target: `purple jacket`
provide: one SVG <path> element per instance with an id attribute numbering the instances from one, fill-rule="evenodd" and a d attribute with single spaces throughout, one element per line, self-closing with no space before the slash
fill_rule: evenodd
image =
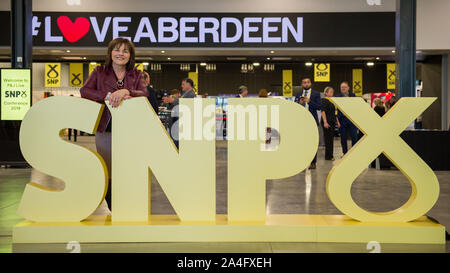
<path id="1" fill-rule="evenodd" d="M 104 104 L 105 98 L 110 91 L 112 93 L 118 90 L 117 85 L 117 81 L 113 70 L 111 66 L 106 67 L 104 66 L 98 66 L 91 74 L 88 79 L 80 90 L 81 97 Z M 148 96 L 148 92 L 142 72 L 138 70 L 134 69 L 132 70 L 128 70 L 124 78 L 124 89 L 127 89 L 132 97 Z M 100 132 L 104 132 L 111 118 L 111 114 L 108 108 L 105 106 L 97 131 Z"/>

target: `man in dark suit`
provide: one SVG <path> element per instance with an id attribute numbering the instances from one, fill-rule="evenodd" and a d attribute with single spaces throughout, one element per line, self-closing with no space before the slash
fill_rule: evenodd
<path id="1" fill-rule="evenodd" d="M 143 73 L 145 81 L 147 86 L 148 94 L 148 99 L 154 110 L 157 115 L 159 110 L 156 94 L 156 91 L 154 90 L 150 84 L 150 75 L 146 72 L 144 71 Z"/>
<path id="2" fill-rule="evenodd" d="M 321 111 L 321 102 L 320 93 L 312 89 L 312 85 L 311 80 L 308 76 L 302 79 L 302 90 L 296 94 L 295 98 L 295 102 L 296 102 L 307 108 L 312 115 L 316 122 L 317 126 L 319 126 L 318 117 L 317 111 Z M 315 169 L 317 160 L 317 152 L 309 168 L 310 169 Z"/>
<path id="3" fill-rule="evenodd" d="M 194 90 L 194 84 L 193 80 L 189 78 L 186 78 L 182 80 L 182 82 L 181 86 L 182 92 L 181 97 L 172 97 L 174 96 L 167 97 L 163 97 L 162 100 L 164 103 L 168 103 L 170 104 L 169 108 L 176 112 L 171 115 L 175 118 L 172 121 L 174 125 L 178 119 L 179 115 L 179 110 L 177 106 L 179 105 L 179 98 L 195 98 L 196 94 Z M 178 138 L 179 134 L 179 128 L 176 126 L 172 126 L 171 130 L 171 134 L 170 134 L 177 148 L 179 147 L 179 142 Z"/>
<path id="4" fill-rule="evenodd" d="M 238 93 L 240 93 L 235 97 L 238 97 L 243 98 L 247 96 L 248 92 L 248 90 L 246 86 L 243 85 L 239 87 Z"/>
<path id="5" fill-rule="evenodd" d="M 338 111 L 338 117 L 340 124 L 341 125 L 339 129 L 343 154 L 346 154 L 348 150 L 347 143 L 347 135 L 350 134 L 350 136 L 352 143 L 352 147 L 356 144 L 357 140 L 357 129 L 355 125 L 340 111 Z M 349 83 L 347 81 L 343 81 L 340 86 L 340 88 L 341 94 L 340 94 L 335 97 L 355 97 L 355 94 L 351 92 L 350 91 Z"/>

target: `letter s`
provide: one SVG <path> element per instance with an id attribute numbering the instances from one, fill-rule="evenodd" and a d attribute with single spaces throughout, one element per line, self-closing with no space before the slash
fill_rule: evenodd
<path id="1" fill-rule="evenodd" d="M 106 194 L 108 174 L 104 161 L 97 153 L 86 148 L 75 145 L 61 138 L 62 132 L 65 128 L 72 128 L 91 133 L 96 132 L 104 105 L 84 99 L 66 96 L 59 96 L 45 99 L 33 106 L 27 113 L 22 121 L 19 138 L 21 150 L 24 157 L 31 166 L 40 171 L 58 178 L 65 182 L 65 189 L 61 191 L 56 191 L 32 182 L 26 185 L 18 210 L 18 214 L 28 220 L 39 222 L 46 222 L 81 221 L 90 215 L 100 204 Z"/>

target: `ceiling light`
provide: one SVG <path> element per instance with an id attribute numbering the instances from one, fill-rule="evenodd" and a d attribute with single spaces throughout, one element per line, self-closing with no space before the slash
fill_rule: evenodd
<path id="1" fill-rule="evenodd" d="M 268 57 L 265 59 L 269 60 L 272 58 Z"/>
<path id="2" fill-rule="evenodd" d="M 67 54 L 68 53 L 72 52 L 70 50 L 66 50 Z"/>
<path id="3" fill-rule="evenodd" d="M 393 50 L 392 49 L 392 53 L 395 53 L 397 51 Z"/>
<path id="4" fill-rule="evenodd" d="M 200 63 L 200 66 L 204 66 L 208 65 L 204 62 Z"/>
<path id="5" fill-rule="evenodd" d="M 374 66 L 374 62 L 367 62 L 366 65 L 369 66 Z"/>
<path id="6" fill-rule="evenodd" d="M 160 52 L 163 54 L 166 52 L 163 50 Z"/>
<path id="7" fill-rule="evenodd" d="M 85 57 L 83 57 L 83 59 L 88 59 Z"/>
<path id="8" fill-rule="evenodd" d="M 234 60 L 237 61 L 235 60 L 240 61 L 246 60 L 246 57 L 227 57 L 227 60 L 232 60 L 230 61 Z"/>
<path id="9" fill-rule="evenodd" d="M 253 65 L 255 66 L 259 66 L 261 64 L 258 62 L 254 62 Z"/>
<path id="10" fill-rule="evenodd" d="M 96 65 L 98 63 L 94 62 L 91 62 L 90 65 Z"/>
<path id="11" fill-rule="evenodd" d="M 168 56 L 167 60 L 171 60 L 170 56 L 169 58 Z"/>
<path id="12" fill-rule="evenodd" d="M 380 57 L 376 57 L 376 60 L 380 60 Z"/>
<path id="13" fill-rule="evenodd" d="M 148 62 L 144 62 L 142 63 L 144 66 L 148 66 L 150 64 Z"/>
<path id="14" fill-rule="evenodd" d="M 306 61 L 305 66 L 311 66 L 314 64 L 311 62 L 307 62 Z"/>
<path id="15" fill-rule="evenodd" d="M 272 51 L 269 52 L 272 54 L 274 54 L 276 52 L 272 50 Z"/>

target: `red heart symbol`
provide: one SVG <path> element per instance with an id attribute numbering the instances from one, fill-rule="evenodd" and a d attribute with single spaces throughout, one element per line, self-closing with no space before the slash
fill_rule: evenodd
<path id="1" fill-rule="evenodd" d="M 90 24 L 89 20 L 83 17 L 80 17 L 76 18 L 75 22 L 73 22 L 66 16 L 60 16 L 57 20 L 57 24 L 66 40 L 72 43 L 77 41 L 83 37 L 89 30 L 90 26 Z"/>

